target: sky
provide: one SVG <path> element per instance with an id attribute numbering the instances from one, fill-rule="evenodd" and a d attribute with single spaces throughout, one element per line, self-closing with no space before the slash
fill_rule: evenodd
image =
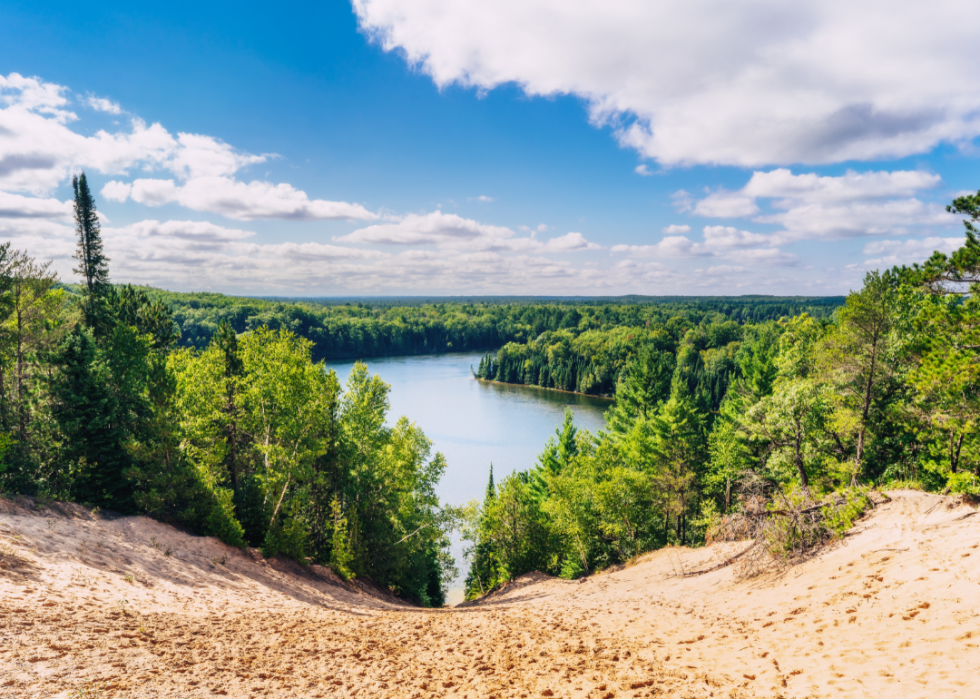
<path id="1" fill-rule="evenodd" d="M 980 41 L 980 3 L 963 0 L 817 0 L 813 2 L 702 0 L 362 0 L 309 3 L 74 3 L 5 1 L 0 7 L 0 239 L 51 263 L 63 281 L 75 281 L 71 176 L 84 170 L 96 198 L 112 280 L 178 290 L 285 296 L 731 294 L 828 295 L 859 288 L 867 271 L 924 260 L 934 250 L 951 251 L 963 243 L 962 221 L 944 209 L 954 197 L 980 189 Z"/>

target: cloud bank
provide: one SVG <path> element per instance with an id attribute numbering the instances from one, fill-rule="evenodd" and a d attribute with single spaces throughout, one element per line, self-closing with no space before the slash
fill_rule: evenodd
<path id="1" fill-rule="evenodd" d="M 946 0 L 925 3 L 912 0 L 824 0 L 818 3 L 791 3 L 775 0 L 732 3 L 728 0 L 494 0 L 352 0 L 361 28 L 387 51 L 397 51 L 441 87 L 456 84 L 487 90 L 512 82 L 532 96 L 575 95 L 587 101 L 593 124 L 613 126 L 619 142 L 665 165 L 718 164 L 749 166 L 802 163 L 818 164 L 900 157 L 929 151 L 939 143 L 964 143 L 980 134 L 980 50 L 975 28 L 980 25 L 980 4 Z"/>
<path id="2" fill-rule="evenodd" d="M 245 153 L 212 136 L 184 133 L 172 134 L 159 124 L 148 125 L 134 116 L 126 128 L 111 133 L 102 129 L 89 137 L 69 127 L 80 118 L 70 107 L 68 88 L 13 73 L 7 76 L 0 75 L 0 191 L 45 196 L 67 180 L 71 172 L 84 169 L 110 175 L 129 175 L 131 171 L 166 171 L 176 179 L 138 179 L 131 183 L 112 180 L 101 192 L 106 198 L 121 202 L 128 197 L 153 207 L 174 201 L 194 210 L 214 213 L 238 220 L 273 218 L 309 220 L 340 219 L 369 220 L 378 217 L 359 204 L 310 199 L 305 193 L 289 185 L 257 181 L 243 182 L 234 176 L 246 167 L 266 162 L 271 156 Z M 123 113 L 119 105 L 105 98 L 88 96 L 77 101 L 79 105 L 112 114 Z"/>

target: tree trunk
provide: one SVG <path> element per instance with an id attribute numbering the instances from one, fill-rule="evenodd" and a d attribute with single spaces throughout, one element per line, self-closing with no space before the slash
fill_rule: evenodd
<path id="1" fill-rule="evenodd" d="M 801 480 L 801 484 L 804 489 L 808 491 L 809 484 L 807 475 L 802 458 L 802 437 L 798 431 L 794 444 L 795 462 Z"/>
<path id="2" fill-rule="evenodd" d="M 957 473 L 959 460 L 960 459 L 961 449 L 965 434 L 965 430 L 960 433 L 960 434 L 957 440 L 955 440 L 955 445 L 951 444 L 950 459 L 950 469 L 951 473 Z"/>

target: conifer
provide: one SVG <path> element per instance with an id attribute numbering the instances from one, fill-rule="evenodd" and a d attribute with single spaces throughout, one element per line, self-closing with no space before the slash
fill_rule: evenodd
<path id="1" fill-rule="evenodd" d="M 105 291 L 109 285 L 108 260 L 104 253 L 100 232 L 100 225 L 94 199 L 89 189 L 84 171 L 83 172 L 73 178 L 75 222 L 78 238 L 77 249 L 74 257 L 80 264 L 73 271 L 84 277 L 89 294 L 95 295 Z"/>

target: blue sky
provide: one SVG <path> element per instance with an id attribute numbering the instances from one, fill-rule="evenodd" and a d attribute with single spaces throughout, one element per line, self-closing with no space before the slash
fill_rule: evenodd
<path id="1" fill-rule="evenodd" d="M 980 26 L 979 10 L 968 2 L 823 2 L 796 9 L 768 0 L 736 6 L 716 0 L 656 3 L 531 0 L 359 0 L 312 4 L 170 3 L 160 6 L 5 2 L 0 8 L 0 237 L 45 259 L 71 280 L 70 174 L 84 168 L 96 192 L 114 279 L 182 290 L 311 295 L 446 294 L 831 294 L 857 287 L 867 269 L 923 259 L 934 249 L 952 250 L 962 241 L 961 223 L 942 209 L 954 195 L 978 188 L 976 141 L 980 128 L 979 50 L 969 27 Z"/>

